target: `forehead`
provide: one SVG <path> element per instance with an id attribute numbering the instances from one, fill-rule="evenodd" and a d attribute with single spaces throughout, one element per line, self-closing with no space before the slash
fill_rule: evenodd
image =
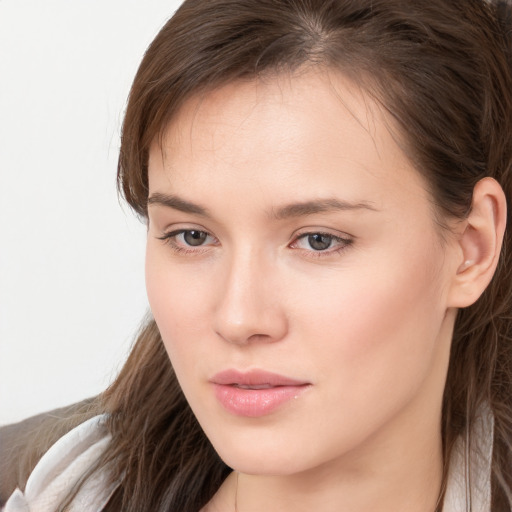
<path id="1" fill-rule="evenodd" d="M 327 189 L 341 191 L 345 199 L 378 202 L 387 195 L 397 193 L 426 195 L 423 180 L 399 147 L 391 130 L 393 126 L 380 104 L 343 75 L 327 70 L 314 69 L 300 73 L 231 83 L 207 93 L 193 97 L 184 104 L 167 127 L 161 140 L 153 143 L 150 153 L 149 168 L 150 191 L 156 188 L 179 189 L 184 187 L 193 194 L 202 194 L 201 189 L 221 194 L 236 187 L 240 192 L 258 187 L 271 192 L 275 201 L 288 190 L 304 195 L 326 195 Z"/>

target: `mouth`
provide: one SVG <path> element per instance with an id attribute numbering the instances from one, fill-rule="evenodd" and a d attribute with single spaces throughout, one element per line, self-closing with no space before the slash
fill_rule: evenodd
<path id="1" fill-rule="evenodd" d="M 262 370 L 253 370 L 244 372 L 232 369 L 218 372 L 210 381 L 215 384 L 233 386 L 250 389 L 265 389 L 284 386 L 299 386 L 309 384 L 309 382 L 295 379 L 274 373 Z"/>
<path id="2" fill-rule="evenodd" d="M 273 386 L 269 384 L 252 385 L 248 385 L 235 383 L 230 386 L 240 389 L 253 390 L 270 389 L 274 387 L 280 387 L 278 386 Z"/>
<path id="3" fill-rule="evenodd" d="M 299 398 L 305 390 L 311 387 L 311 383 L 260 370 L 255 370 L 248 372 L 242 372 L 235 370 L 226 370 L 215 375 L 210 381 L 214 387 L 215 396 L 225 410 L 234 415 L 253 418 L 268 415 L 291 400 Z"/>

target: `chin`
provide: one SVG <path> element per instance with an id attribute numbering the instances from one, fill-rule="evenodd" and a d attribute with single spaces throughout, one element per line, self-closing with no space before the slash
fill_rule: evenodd
<path id="1" fill-rule="evenodd" d="M 225 454 L 218 452 L 224 462 L 233 469 L 241 473 L 253 475 L 266 476 L 285 476 L 299 473 L 308 469 L 308 465 L 294 459 L 294 457 L 284 457 L 276 454 L 248 453 L 247 451 L 235 453 L 230 449 L 228 453 Z"/>
<path id="2" fill-rule="evenodd" d="M 223 434 L 231 433 L 223 436 L 212 436 L 210 440 L 214 448 L 223 461 L 230 467 L 242 473 L 254 475 L 283 476 L 300 473 L 318 465 L 322 463 L 317 452 L 308 453 L 307 446 L 312 444 L 307 441 L 298 437 L 287 435 L 281 435 L 270 428 L 263 427 L 263 429 L 244 432 L 237 436 L 235 432 L 225 429 Z"/>

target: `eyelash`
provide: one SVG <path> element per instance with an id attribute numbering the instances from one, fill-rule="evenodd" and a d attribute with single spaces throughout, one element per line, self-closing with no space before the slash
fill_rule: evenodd
<path id="1" fill-rule="evenodd" d="M 177 253 L 184 254 L 195 254 L 200 253 L 204 251 L 204 246 L 196 246 L 196 248 L 187 249 L 185 246 L 179 245 L 176 241 L 176 237 L 182 234 L 188 233 L 192 232 L 203 233 L 210 237 L 214 238 L 211 234 L 203 230 L 191 229 L 179 229 L 166 233 L 161 236 L 157 238 L 170 246 L 172 250 Z M 193 247 L 192 245 L 187 247 Z"/>
<path id="2" fill-rule="evenodd" d="M 339 247 L 335 249 L 328 248 L 324 250 L 314 250 L 312 247 L 311 250 L 296 248 L 307 253 L 309 257 L 317 258 L 335 254 L 339 254 L 348 248 L 352 244 L 354 240 L 350 238 L 345 238 L 321 231 L 312 231 L 299 234 L 289 246 L 295 249 L 298 242 L 310 236 L 317 235 L 327 237 L 331 240 L 331 244 L 339 244 Z M 184 254 L 201 254 L 206 246 L 202 245 L 195 246 L 188 246 L 190 249 L 178 244 L 176 241 L 177 236 L 193 232 L 202 233 L 209 237 L 216 238 L 206 231 L 193 229 L 179 229 L 164 234 L 157 238 L 170 246 L 175 253 Z"/>

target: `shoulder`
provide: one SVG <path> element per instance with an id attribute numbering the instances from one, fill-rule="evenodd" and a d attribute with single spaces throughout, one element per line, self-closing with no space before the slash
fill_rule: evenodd
<path id="1" fill-rule="evenodd" d="M 101 467 L 96 470 L 95 466 L 101 458 L 107 447 L 111 438 L 106 426 L 107 414 L 102 414 L 89 419 L 69 432 L 57 441 L 42 457 L 28 478 L 24 493 L 17 488 L 5 504 L 5 512 L 24 512 L 28 511 L 51 512 L 65 504 L 70 512 L 76 512 L 86 510 L 93 512 L 102 511 L 118 484 L 109 480 L 106 468 Z"/>
<path id="2" fill-rule="evenodd" d="M 95 399 L 88 399 L 76 404 L 46 412 L 11 425 L 0 427 L 0 507 L 4 504 L 15 488 L 25 488 L 28 477 L 45 452 L 60 438 L 92 416 L 96 414 L 94 405 Z"/>

